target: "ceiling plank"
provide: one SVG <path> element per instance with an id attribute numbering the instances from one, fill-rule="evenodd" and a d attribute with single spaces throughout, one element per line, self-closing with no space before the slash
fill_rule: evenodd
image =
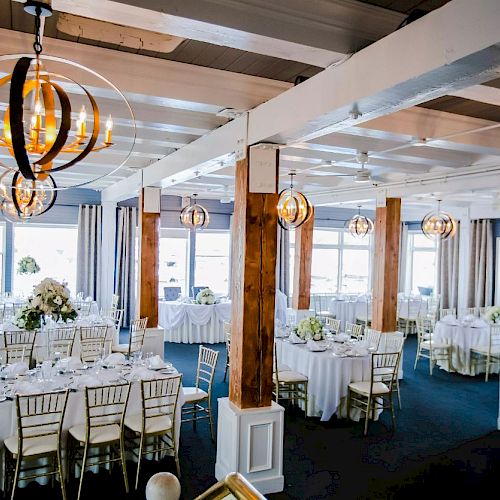
<path id="1" fill-rule="evenodd" d="M 466 88 L 454 91 L 448 94 L 455 97 L 459 97 L 496 106 L 500 106 L 500 89 L 493 87 L 485 85 L 477 85 Z"/>

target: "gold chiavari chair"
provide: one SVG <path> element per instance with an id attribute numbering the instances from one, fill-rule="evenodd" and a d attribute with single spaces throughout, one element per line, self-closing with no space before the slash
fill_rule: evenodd
<path id="1" fill-rule="evenodd" d="M 83 363 L 94 362 L 103 355 L 105 346 L 107 331 L 107 325 L 95 325 L 91 326 L 79 326 L 80 344 L 80 358 Z"/>
<path id="2" fill-rule="evenodd" d="M 367 342 L 369 346 L 374 348 L 374 350 L 378 350 L 379 345 L 381 337 L 381 332 L 378 331 L 370 328 L 365 328 L 364 332 L 362 336 L 362 340 Z"/>
<path id="3" fill-rule="evenodd" d="M 120 297 L 118 294 L 112 294 L 111 307 L 112 309 L 116 309 L 119 307 L 119 303 Z"/>
<path id="4" fill-rule="evenodd" d="M 224 330 L 225 337 L 226 353 L 226 363 L 224 375 L 224 383 L 226 380 L 227 372 L 230 366 L 230 360 L 231 338 L 231 323 L 229 322 L 224 322 L 223 326 Z"/>
<path id="5" fill-rule="evenodd" d="M 126 355 L 129 357 L 135 352 L 140 352 L 143 348 L 144 341 L 148 319 L 147 317 L 131 321 L 129 329 L 129 342 L 126 344 L 120 344 L 112 346 L 112 352 L 118 352 Z"/>
<path id="6" fill-rule="evenodd" d="M 218 352 L 200 345 L 195 387 L 184 387 L 183 392 L 185 400 L 185 404 L 182 408 L 182 422 L 193 422 L 193 428 L 196 429 L 196 421 L 203 419 L 209 419 L 210 429 L 212 440 L 215 441 L 215 438 L 211 405 L 211 396 L 213 379 L 218 358 Z"/>
<path id="7" fill-rule="evenodd" d="M 445 309 L 441 309 L 440 314 L 440 319 L 441 319 L 447 316 L 455 316 L 456 318 L 457 309 L 455 308 L 449 308 Z"/>
<path id="8" fill-rule="evenodd" d="M 73 348 L 76 332 L 76 325 L 74 326 L 52 328 L 47 331 L 48 347 L 49 358 L 56 352 L 60 352 L 65 357 L 71 356 Z"/>
<path id="9" fill-rule="evenodd" d="M 383 348 L 378 352 L 399 352 L 400 355 L 396 371 L 396 375 L 393 380 L 391 370 L 386 369 L 382 369 L 379 371 L 380 377 L 380 381 L 393 384 L 393 391 L 396 390 L 398 399 L 398 404 L 400 409 L 402 408 L 400 391 L 399 380 L 399 364 L 401 363 L 401 359 L 403 355 L 403 349 L 406 338 L 403 334 L 398 332 L 397 334 L 385 334 L 383 345 L 379 344 L 379 348 Z"/>
<path id="10" fill-rule="evenodd" d="M 4 342 L 5 362 L 6 364 L 24 361 L 28 363 L 28 367 L 32 364 L 33 350 L 36 337 L 36 331 L 5 331 L 3 336 L 4 338 Z"/>
<path id="11" fill-rule="evenodd" d="M 434 365 L 439 361 L 447 361 L 448 371 L 451 367 L 451 361 L 452 345 L 445 340 L 435 340 L 434 338 L 432 322 L 419 317 L 417 320 L 417 350 L 414 367 L 416 369 L 419 359 L 424 358 L 429 359 L 429 365 L 430 375 L 432 375 Z"/>
<path id="12" fill-rule="evenodd" d="M 132 446 L 133 452 L 137 459 L 137 468 L 135 486 L 137 491 L 142 456 L 149 454 L 173 451 L 176 466 L 177 476 L 180 477 L 180 469 L 175 429 L 176 419 L 176 411 L 179 391 L 181 386 L 182 374 L 171 377 L 153 380 L 141 380 L 141 391 L 142 413 L 135 415 L 125 415 L 125 428 L 131 435 Z M 151 446 L 146 445 L 148 438 L 154 438 Z"/>
<path id="13" fill-rule="evenodd" d="M 63 391 L 26 395 L 16 395 L 17 434 L 8 438 L 4 441 L 5 455 L 5 492 L 11 492 L 9 497 L 13 500 L 19 480 L 32 479 L 45 476 L 59 476 L 62 495 L 63 500 L 66 500 L 66 494 L 61 455 L 61 433 L 68 395 L 68 390 Z M 42 467 L 38 464 L 28 463 L 42 458 L 49 458 L 48 464 Z M 48 469 L 42 473 L 41 469 Z"/>
<path id="14" fill-rule="evenodd" d="M 354 337 L 360 340 L 362 339 L 364 329 L 363 325 L 357 324 L 346 323 L 346 332 L 347 333 L 352 337 Z"/>
<path id="15" fill-rule="evenodd" d="M 85 387 L 85 404 L 86 420 L 85 424 L 77 425 L 70 428 L 68 436 L 68 456 L 70 473 L 79 461 L 81 473 L 79 483 L 77 500 L 80 499 L 85 470 L 94 465 L 110 464 L 120 462 L 123 475 L 126 494 L 129 490 L 126 466 L 124 428 L 124 418 L 130 390 L 131 383 L 115 384 L 96 387 Z M 92 449 L 95 453 L 89 454 Z"/>
<path id="16" fill-rule="evenodd" d="M 487 345 L 476 345 L 471 348 L 472 360 L 473 366 L 477 367 L 478 358 L 486 357 L 486 364 L 485 381 L 487 382 L 489 378 L 490 369 L 492 365 L 500 363 L 500 325 L 489 325 L 489 336 Z"/>
<path id="17" fill-rule="evenodd" d="M 340 333 L 340 329 L 341 323 L 340 319 L 330 318 L 332 317 L 326 317 L 325 320 L 325 325 L 332 333 L 336 334 Z"/>
<path id="18" fill-rule="evenodd" d="M 395 428 L 395 415 L 392 394 L 395 383 L 394 380 L 397 375 L 397 369 L 399 365 L 400 352 L 371 353 L 371 372 L 370 379 L 366 381 L 354 382 L 350 383 L 348 388 L 347 414 L 349 419 L 351 408 L 358 408 L 365 416 L 364 435 L 367 435 L 369 419 L 374 417 L 379 410 L 390 409 L 393 428 Z M 380 382 L 382 374 L 390 379 L 389 383 Z"/>
<path id="19" fill-rule="evenodd" d="M 273 384 L 274 388 L 273 393 L 276 402 L 279 402 L 279 400 L 290 401 L 295 405 L 299 405 L 302 401 L 304 405 L 304 411 L 305 417 L 307 417 L 308 399 L 308 377 L 298 372 L 292 370 L 286 366 L 279 366 L 277 358 L 277 353 L 276 342 L 274 348 L 273 373 Z"/>
<path id="20" fill-rule="evenodd" d="M 101 310 L 100 315 L 103 319 L 107 319 L 113 321 L 116 330 L 119 332 L 121 328 L 123 319 L 124 310 L 122 309 L 112 308 L 108 310 Z"/>

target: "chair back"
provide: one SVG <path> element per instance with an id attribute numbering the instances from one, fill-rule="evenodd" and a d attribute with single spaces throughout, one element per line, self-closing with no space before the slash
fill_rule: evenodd
<path id="1" fill-rule="evenodd" d="M 176 301 L 181 293 L 181 287 L 177 286 L 168 286 L 163 288 L 164 294 L 164 300 L 167 301 Z"/>
<path id="2" fill-rule="evenodd" d="M 131 383 L 121 383 L 123 384 L 108 385 L 96 387 L 85 387 L 86 426 L 86 441 L 88 442 L 91 430 L 106 427 L 113 424 L 118 424 L 123 432 L 124 418 L 127 404 L 131 385 Z"/>
<path id="3" fill-rule="evenodd" d="M 370 393 L 372 392 L 372 388 L 374 383 L 383 379 L 389 381 L 389 377 L 391 378 L 390 383 L 388 386 L 391 392 L 396 379 L 401 351 L 397 352 L 372 353 L 371 362 Z"/>
<path id="4" fill-rule="evenodd" d="M 104 354 L 105 340 L 106 342 L 107 326 L 105 325 L 95 325 L 91 326 L 79 326 L 80 340 L 80 357 L 82 362 L 93 362 L 95 361 Z"/>
<path id="5" fill-rule="evenodd" d="M 210 397 L 214 374 L 219 354 L 219 352 L 201 345 L 199 348 L 199 355 L 196 379 L 196 388 L 200 388 L 206 391 Z"/>
<path id="6" fill-rule="evenodd" d="M 489 308 L 490 307 L 480 307 L 479 309 L 479 313 L 480 317 L 485 317 Z"/>
<path id="7" fill-rule="evenodd" d="M 145 336 L 147 323 L 149 318 L 147 317 L 142 318 L 131 321 L 129 329 L 129 353 L 142 350 Z"/>
<path id="8" fill-rule="evenodd" d="M 447 316 L 456 316 L 456 312 L 457 312 L 456 308 L 450 308 L 446 309 L 441 309 L 440 314 L 440 319 L 441 319 Z"/>
<path id="9" fill-rule="evenodd" d="M 101 310 L 101 317 L 113 321 L 116 331 L 119 332 L 121 328 L 122 324 L 123 317 L 124 311 L 123 309 L 112 308 L 106 311 Z"/>
<path id="10" fill-rule="evenodd" d="M 4 331 L 5 360 L 6 364 L 25 361 L 30 365 L 32 360 L 34 344 L 36 337 L 36 331 L 26 331 Z"/>
<path id="11" fill-rule="evenodd" d="M 494 353 L 496 357 L 500 351 L 500 325 L 494 324 L 493 323 L 490 327 L 489 334 L 489 354 Z"/>
<path id="12" fill-rule="evenodd" d="M 458 310 L 458 319 L 464 318 L 466 316 L 479 316 L 479 308 L 473 307 L 469 307 L 471 308 L 462 308 Z"/>
<path id="13" fill-rule="evenodd" d="M 77 312 L 79 317 L 85 317 L 89 315 L 91 310 L 92 302 L 88 301 L 73 301 L 73 306 Z"/>
<path id="14" fill-rule="evenodd" d="M 151 380 L 141 380 L 142 409 L 142 431 L 144 432 L 148 420 L 153 421 L 160 417 L 168 417 L 172 423 L 173 432 L 175 432 L 175 425 L 176 409 L 178 400 L 178 396 L 181 384 L 182 374 L 166 378 Z"/>
<path id="15" fill-rule="evenodd" d="M 72 354 L 76 331 L 76 326 L 67 326 L 65 327 L 52 328 L 47 331 L 49 358 L 56 352 L 59 352 L 66 357 Z"/>
<path id="16" fill-rule="evenodd" d="M 357 339 L 361 339 L 363 335 L 363 325 L 357 324 L 349 324 L 351 337 L 356 337 Z M 346 322 L 346 333 L 347 331 L 347 326 L 348 324 Z"/>
<path id="17" fill-rule="evenodd" d="M 332 317 L 326 317 L 325 320 L 325 326 L 333 333 L 338 334 L 340 331 L 340 326 L 341 324 L 340 319 L 330 318 Z"/>
<path id="18" fill-rule="evenodd" d="M 400 334 L 383 334 L 379 343 L 379 347 L 378 352 L 402 352 L 405 340 L 404 335 Z"/>
<path id="19" fill-rule="evenodd" d="M 208 286 L 192 286 L 192 295 L 195 300 L 197 295 L 201 290 L 203 290 L 209 288 Z"/>
<path id="20" fill-rule="evenodd" d="M 362 337 L 362 340 L 367 342 L 369 346 L 375 348 L 373 349 L 378 350 L 380 342 L 381 336 L 381 332 L 378 331 L 370 328 L 365 328 L 365 330 Z"/>
<path id="21" fill-rule="evenodd" d="M 62 426 L 68 398 L 68 389 L 63 391 L 42 393 L 26 395 L 16 395 L 17 434 L 18 438 L 18 456 L 23 456 L 22 450 L 34 439 L 55 437 L 60 446 L 61 439 Z"/>
<path id="22" fill-rule="evenodd" d="M 117 294 L 112 294 L 111 307 L 113 309 L 117 309 L 119 306 L 119 302 L 120 296 Z"/>

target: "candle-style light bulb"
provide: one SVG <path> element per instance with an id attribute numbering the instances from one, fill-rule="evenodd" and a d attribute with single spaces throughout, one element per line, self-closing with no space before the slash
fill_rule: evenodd
<path id="1" fill-rule="evenodd" d="M 107 144 L 111 144 L 112 142 L 112 137 L 113 121 L 111 116 L 110 114 L 106 122 L 105 137 L 104 143 Z"/>
<path id="2" fill-rule="evenodd" d="M 77 133 L 78 137 L 83 138 L 85 137 L 86 133 L 86 123 L 87 115 L 84 104 L 82 106 L 79 114 L 79 118 L 77 121 Z"/>

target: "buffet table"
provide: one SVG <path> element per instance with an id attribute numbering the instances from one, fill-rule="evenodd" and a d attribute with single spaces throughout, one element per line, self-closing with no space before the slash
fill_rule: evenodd
<path id="1" fill-rule="evenodd" d="M 225 342 L 223 323 L 231 320 L 231 303 L 227 302 L 210 305 L 191 304 L 174 301 L 159 301 L 159 325 L 165 329 L 165 341 L 181 343 L 214 343 Z"/>
<path id="2" fill-rule="evenodd" d="M 313 352 L 308 349 L 305 344 L 292 344 L 288 340 L 276 339 L 278 362 L 288 366 L 293 370 L 308 376 L 308 401 L 307 416 L 320 416 L 322 421 L 327 421 L 335 414 L 339 417 L 346 417 L 347 408 L 346 403 L 349 383 L 357 381 L 369 380 L 371 372 L 371 356 L 359 356 L 337 357 L 330 349 L 323 352 Z"/>
<path id="3" fill-rule="evenodd" d="M 477 357 L 477 362 L 473 365 L 471 361 L 471 347 L 480 345 L 487 346 L 489 341 L 489 325 L 483 320 L 477 319 L 468 324 L 460 321 L 454 318 L 449 318 L 436 323 L 433 337 L 436 341 L 441 340 L 446 340 L 450 342 L 452 346 L 452 365 L 451 370 L 465 375 L 474 375 L 485 372 L 485 357 Z M 448 369 L 446 360 L 436 363 L 443 369 Z M 499 368 L 494 365 L 491 368 L 491 373 L 497 373 Z"/>

